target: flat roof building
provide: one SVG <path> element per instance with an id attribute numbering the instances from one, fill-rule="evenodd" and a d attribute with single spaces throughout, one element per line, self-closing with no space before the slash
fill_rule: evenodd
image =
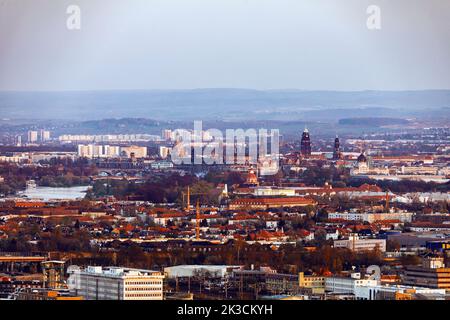
<path id="1" fill-rule="evenodd" d="M 418 286 L 430 288 L 441 289 L 450 289 L 450 268 L 446 268 L 444 262 L 443 258 L 428 258 L 423 261 L 422 266 L 406 266 L 403 276 L 403 284 L 405 285 Z"/>
<path id="2" fill-rule="evenodd" d="M 346 248 L 356 252 L 367 251 L 371 251 L 377 248 L 382 252 L 386 252 L 386 240 L 384 239 L 359 238 L 358 236 L 354 235 L 348 239 L 344 240 L 334 240 L 334 248 Z"/>
<path id="3" fill-rule="evenodd" d="M 348 277 L 325 277 L 325 291 L 335 294 L 355 294 L 356 287 L 363 286 L 376 286 L 378 283 L 378 281 L 373 279 L 361 279 L 361 275 L 359 273 L 355 273 Z"/>
<path id="4" fill-rule="evenodd" d="M 68 268 L 69 277 L 68 282 L 69 289 L 77 295 L 83 296 L 87 300 L 163 300 L 163 282 L 164 276 L 161 272 L 148 270 L 128 268 L 89 266 L 83 270 L 77 266 L 72 266 Z"/>

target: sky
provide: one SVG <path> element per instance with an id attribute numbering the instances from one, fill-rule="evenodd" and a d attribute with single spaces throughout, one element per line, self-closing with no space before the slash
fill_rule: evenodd
<path id="1" fill-rule="evenodd" d="M 109 0 L 0 0 L 0 90 L 35 91 L 175 89 L 214 88 L 283 89 L 356 91 L 361 90 L 405 90 L 450 89 L 450 0 Z M 66 23 L 69 16 L 66 12 L 68 5 L 77 5 L 81 10 L 81 30 L 67 30 Z M 369 5 L 377 5 L 381 10 L 381 30 L 369 30 L 366 25 L 368 15 L 366 11 Z"/>

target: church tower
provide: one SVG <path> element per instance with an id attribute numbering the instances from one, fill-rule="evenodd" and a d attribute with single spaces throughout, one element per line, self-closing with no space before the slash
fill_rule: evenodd
<path id="1" fill-rule="evenodd" d="M 333 159 L 333 160 L 337 160 L 341 159 L 342 153 L 341 155 L 340 145 L 340 141 L 338 136 L 336 136 L 334 144 Z"/>
<path id="2" fill-rule="evenodd" d="M 306 158 L 310 157 L 311 155 L 311 144 L 309 132 L 307 128 L 306 127 L 302 135 L 301 142 L 301 155 Z"/>

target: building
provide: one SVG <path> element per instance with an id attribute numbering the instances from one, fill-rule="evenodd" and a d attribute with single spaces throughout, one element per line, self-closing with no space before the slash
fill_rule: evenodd
<path id="1" fill-rule="evenodd" d="M 76 152 L 30 152 L 28 156 L 32 163 L 38 163 L 41 161 L 49 161 L 52 159 L 69 159 L 74 160 L 78 157 Z"/>
<path id="2" fill-rule="evenodd" d="M 156 135 L 140 134 L 127 134 L 113 135 L 110 134 L 106 135 L 62 135 L 57 138 L 62 143 L 103 143 L 107 144 L 118 143 L 124 143 L 156 141 L 160 141 L 161 137 Z"/>
<path id="3" fill-rule="evenodd" d="M 295 188 L 280 187 L 266 186 L 262 186 L 258 187 L 254 187 L 253 192 L 254 196 L 267 196 L 265 197 L 272 196 L 296 196 L 296 192 Z"/>
<path id="4" fill-rule="evenodd" d="M 334 240 L 334 248 L 346 248 L 356 252 L 365 251 L 369 251 L 373 250 L 377 248 L 382 252 L 386 252 L 386 240 L 384 239 L 359 238 L 358 236 L 354 234 L 349 239 L 343 240 Z"/>
<path id="5" fill-rule="evenodd" d="M 0 277 L 0 300 L 5 299 L 9 299 L 13 298 L 16 293 L 28 290 L 42 289 L 42 281 L 36 279 L 20 280 L 15 279 L 8 277 Z"/>
<path id="6" fill-rule="evenodd" d="M 125 157 L 130 158 L 134 156 L 136 158 L 146 158 L 147 156 L 147 147 L 133 146 L 128 146 L 124 147 L 121 147 L 120 150 L 120 154 Z"/>
<path id="7" fill-rule="evenodd" d="M 132 158 L 143 158 L 147 157 L 147 147 L 131 146 L 115 146 L 95 144 L 89 144 L 85 145 L 81 143 L 78 147 L 78 157 L 95 158 L 117 158 L 121 157 Z"/>
<path id="8" fill-rule="evenodd" d="M 444 300 L 446 292 L 445 289 L 434 289 L 428 288 L 416 287 L 397 285 L 382 285 L 378 284 L 376 285 L 368 285 L 356 286 L 354 293 L 356 300 L 406 300 L 423 299 L 423 297 L 431 296 L 435 296 L 438 300 Z"/>
<path id="9" fill-rule="evenodd" d="M 399 171 L 398 173 L 400 174 L 411 175 L 438 175 L 440 170 L 439 171 L 439 167 L 435 166 L 402 166 Z"/>
<path id="10" fill-rule="evenodd" d="M 34 289 L 28 288 L 18 292 L 15 296 L 16 296 L 16 300 L 37 301 L 50 301 L 59 300 L 66 301 L 64 300 L 72 301 L 83 300 L 83 297 L 79 296 L 73 295 L 67 290 L 61 290 L 55 291 L 57 290 L 39 289 Z"/>
<path id="11" fill-rule="evenodd" d="M 352 168 L 350 173 L 352 176 L 365 175 L 389 175 L 390 173 L 389 168 L 379 167 L 374 167 L 371 165 L 371 161 L 369 161 L 369 160 L 363 152 L 358 157 L 354 167 Z"/>
<path id="12" fill-rule="evenodd" d="M 422 266 L 407 266 L 404 272 L 403 279 L 403 284 L 405 285 L 416 286 L 439 289 L 450 289 L 450 268 L 446 268 L 444 262 L 443 258 L 427 258 L 423 260 Z"/>
<path id="13" fill-rule="evenodd" d="M 450 249 L 450 240 L 446 239 L 448 240 L 431 241 L 427 241 L 426 246 L 427 249 L 434 252 L 448 252 Z"/>
<path id="14" fill-rule="evenodd" d="M 287 197 L 285 198 L 282 197 L 278 198 L 246 198 L 236 199 L 232 201 L 229 205 L 229 210 L 239 210 L 243 209 L 256 210 L 265 210 L 271 208 L 294 207 L 308 206 L 312 206 L 317 205 L 315 201 L 309 198 L 299 197 Z"/>
<path id="15" fill-rule="evenodd" d="M 199 275 L 206 274 L 211 278 L 224 278 L 231 275 L 232 271 L 238 269 L 242 269 L 242 266 L 224 265 L 178 265 L 180 266 L 175 266 L 164 268 L 165 273 L 169 279 L 194 277 Z"/>
<path id="16" fill-rule="evenodd" d="M 306 158 L 310 157 L 311 155 L 311 144 L 309 132 L 307 128 L 306 127 L 302 135 L 301 142 L 301 155 Z"/>
<path id="17" fill-rule="evenodd" d="M 89 266 L 83 270 L 76 266 L 72 266 L 67 269 L 70 276 L 68 280 L 69 289 L 77 295 L 83 296 L 87 300 L 163 300 L 163 285 L 164 275 L 160 272 L 156 271 L 126 268 L 112 267 L 105 268 L 96 266 Z"/>
<path id="18" fill-rule="evenodd" d="M 360 273 L 354 273 L 349 277 L 325 277 L 325 291 L 335 294 L 355 294 L 356 288 L 362 286 L 375 286 L 378 284 L 377 280 L 371 279 L 361 279 Z"/>
<path id="19" fill-rule="evenodd" d="M 299 282 L 299 286 L 300 288 L 311 289 L 313 294 L 314 293 L 324 293 L 325 289 L 325 277 L 321 276 L 305 276 L 303 272 L 300 272 L 298 278 Z"/>
<path id="20" fill-rule="evenodd" d="M 429 242 L 438 241 L 442 241 L 446 239 L 445 233 L 429 232 L 411 232 L 405 233 L 390 231 L 389 230 L 386 234 L 387 239 L 393 241 L 398 242 L 402 248 L 410 250 L 416 250 L 420 248 L 425 248 Z"/>
<path id="21" fill-rule="evenodd" d="M 414 215 L 414 213 L 412 212 L 401 211 L 399 212 L 375 213 L 362 213 L 354 212 L 332 213 L 328 213 L 328 219 L 336 219 L 350 221 L 364 221 L 372 223 L 379 221 L 393 220 L 397 220 L 403 223 L 407 222 L 411 222 Z"/>
<path id="22" fill-rule="evenodd" d="M 244 184 L 247 186 L 258 186 L 259 184 L 258 178 L 254 170 L 252 168 L 246 176 L 246 180 Z"/>
<path id="23" fill-rule="evenodd" d="M 263 267 L 261 266 L 257 269 L 252 265 L 250 270 L 246 270 L 240 269 L 233 270 L 232 275 L 231 281 L 236 287 L 247 288 L 258 286 L 263 286 L 266 282 L 267 278 L 277 274 L 276 270 L 272 269 L 269 267 Z M 298 280 L 294 282 L 294 286 L 298 286 Z M 292 280 L 291 276 L 287 276 L 290 278 L 291 285 L 292 284 Z M 276 283 L 272 281 L 272 286 Z M 279 277 L 277 281 L 279 284 Z M 284 277 L 286 281 L 287 278 Z M 271 279 L 274 280 L 274 278 Z"/>
<path id="24" fill-rule="evenodd" d="M 300 290 L 299 283 L 299 276 L 294 274 L 270 273 L 266 275 L 265 283 L 267 291 L 273 294 L 298 294 Z"/>
<path id="25" fill-rule="evenodd" d="M 333 156 L 333 160 L 339 160 L 343 157 L 342 156 L 340 148 L 340 141 L 338 136 L 336 136 L 334 144 Z"/>
<path id="26" fill-rule="evenodd" d="M 64 287 L 64 267 L 65 261 L 43 261 L 41 265 L 43 272 L 43 287 L 51 289 L 59 289 Z"/>
<path id="27" fill-rule="evenodd" d="M 166 159 L 170 154 L 171 148 L 164 146 L 160 146 L 159 149 L 159 155 L 162 159 Z"/>
<path id="28" fill-rule="evenodd" d="M 172 130 L 168 129 L 164 129 L 163 131 L 162 129 L 162 139 L 168 141 L 174 140 L 174 134 Z"/>
<path id="29" fill-rule="evenodd" d="M 173 169 L 174 166 L 172 162 L 168 161 L 154 161 L 156 162 L 152 162 L 150 165 L 151 168 L 157 170 L 162 170 Z"/>
<path id="30" fill-rule="evenodd" d="M 28 143 L 33 143 L 37 142 L 38 138 L 38 132 L 36 131 L 28 131 Z"/>
<path id="31" fill-rule="evenodd" d="M 50 131 L 44 130 L 43 129 L 39 131 L 39 139 L 41 142 L 45 142 L 50 140 Z"/>
<path id="32" fill-rule="evenodd" d="M 90 145 L 78 145 L 78 156 L 80 157 L 93 158 L 110 158 L 119 157 L 120 153 L 120 147 L 116 146 L 102 145 L 88 144 Z"/>

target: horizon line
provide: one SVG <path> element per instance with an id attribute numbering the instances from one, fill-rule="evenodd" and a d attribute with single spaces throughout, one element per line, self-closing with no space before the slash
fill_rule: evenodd
<path id="1" fill-rule="evenodd" d="M 197 88 L 166 89 L 79 89 L 57 90 L 0 90 L 0 93 L 70 93 L 105 92 L 170 92 L 195 91 L 212 90 L 220 91 L 233 90 L 261 92 L 284 92 L 282 91 L 290 92 L 324 92 L 347 93 L 381 92 L 413 92 L 436 91 L 450 91 L 450 88 L 424 89 L 401 89 L 397 90 L 387 89 L 373 89 L 351 90 L 316 89 L 304 89 L 290 88 L 268 89 L 245 88 L 233 87 L 201 87 Z"/>

